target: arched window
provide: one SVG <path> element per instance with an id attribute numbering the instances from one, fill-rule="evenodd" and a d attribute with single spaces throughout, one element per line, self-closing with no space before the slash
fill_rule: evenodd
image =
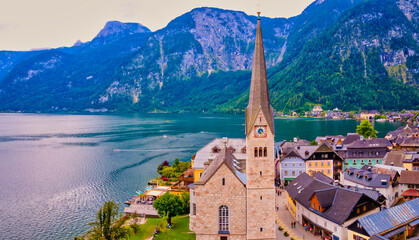
<path id="1" fill-rule="evenodd" d="M 267 147 L 265 147 L 264 150 L 264 157 L 267 157 Z"/>
<path id="2" fill-rule="evenodd" d="M 260 147 L 259 150 L 259 157 L 262 157 L 263 156 L 262 151 L 262 147 Z"/>
<path id="3" fill-rule="evenodd" d="M 219 231 L 229 231 L 229 211 L 227 206 L 223 205 L 219 207 Z"/>
<path id="4" fill-rule="evenodd" d="M 258 151 L 257 147 L 255 147 L 254 154 L 255 157 L 258 157 Z"/>

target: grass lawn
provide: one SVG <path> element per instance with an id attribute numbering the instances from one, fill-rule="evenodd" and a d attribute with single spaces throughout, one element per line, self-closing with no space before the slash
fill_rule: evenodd
<path id="1" fill-rule="evenodd" d="M 183 216 L 179 216 L 172 218 L 172 224 L 173 224 L 172 228 L 167 231 L 167 239 L 186 240 L 196 240 L 195 234 L 189 230 L 189 218 L 188 214 Z M 140 232 L 134 236 L 132 232 L 130 236 L 130 240 L 143 240 L 148 238 L 152 236 L 153 232 L 158 224 L 162 221 L 158 218 L 149 218 L 145 224 L 141 225 Z M 154 239 L 159 240 L 166 240 L 166 233 L 162 232 L 159 232 Z"/>

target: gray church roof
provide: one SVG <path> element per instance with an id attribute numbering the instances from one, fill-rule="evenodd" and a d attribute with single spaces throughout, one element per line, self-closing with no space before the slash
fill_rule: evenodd
<path id="1" fill-rule="evenodd" d="M 245 173 L 241 173 L 239 168 L 237 159 L 234 156 L 226 147 L 223 147 L 221 151 L 219 152 L 215 158 L 205 170 L 204 170 L 200 179 L 198 182 L 195 182 L 195 185 L 205 184 L 218 170 L 224 163 L 240 181 L 245 185 L 247 181 L 247 178 Z"/>

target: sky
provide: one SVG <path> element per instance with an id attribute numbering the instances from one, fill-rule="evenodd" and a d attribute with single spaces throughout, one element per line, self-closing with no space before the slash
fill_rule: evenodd
<path id="1" fill-rule="evenodd" d="M 72 46 L 78 39 L 83 42 L 90 41 L 104 26 L 107 21 L 115 20 L 123 22 L 136 22 L 144 25 L 153 31 L 163 28 L 173 19 L 197 7 L 214 7 L 233 10 L 242 11 L 250 15 L 256 15 L 256 11 L 262 11 L 262 16 L 271 17 L 291 17 L 300 14 L 313 0 L 146 0 L 17 0 L 0 0 L 0 50 L 26 50 L 48 48 L 55 48 L 63 46 Z"/>

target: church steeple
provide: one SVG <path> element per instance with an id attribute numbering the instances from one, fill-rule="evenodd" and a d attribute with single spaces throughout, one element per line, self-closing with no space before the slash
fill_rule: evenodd
<path id="1" fill-rule="evenodd" d="M 260 110 L 265 117 L 269 127 L 273 135 L 275 134 L 273 120 L 273 110 L 270 104 L 267 78 L 263 44 L 262 33 L 261 28 L 260 17 L 258 17 L 256 38 L 252 71 L 251 84 L 249 96 L 249 103 L 246 110 L 246 135 L 250 134 L 251 130 L 254 125 L 259 112 Z"/>

